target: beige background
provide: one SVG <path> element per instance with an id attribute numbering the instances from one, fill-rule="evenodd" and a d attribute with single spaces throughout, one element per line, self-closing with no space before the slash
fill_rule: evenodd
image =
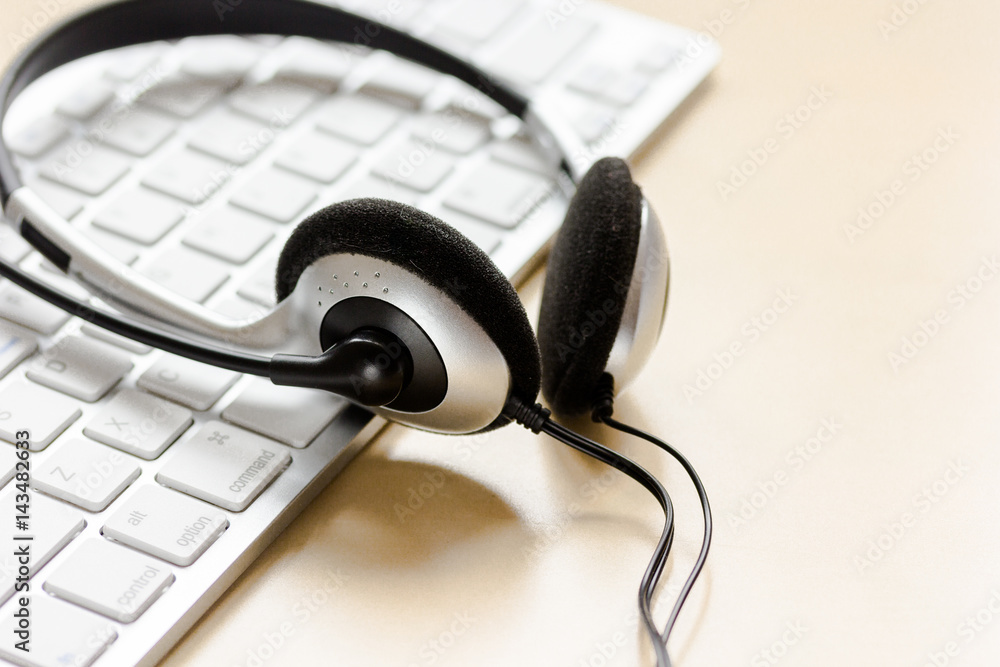
<path id="1" fill-rule="evenodd" d="M 680 621 L 671 649 L 677 665 L 924 665 L 934 653 L 939 665 L 993 665 L 1000 654 L 1000 596 L 1000 449 L 999 279 L 987 280 L 969 301 L 955 287 L 976 282 L 1000 249 L 1000 39 L 1000 5 L 991 1 L 785 0 L 614 1 L 618 4 L 697 30 L 715 28 L 724 53 L 720 67 L 635 163 L 637 176 L 665 221 L 675 266 L 668 323 L 652 363 L 618 405 L 621 417 L 664 436 L 691 456 L 709 488 L 718 525 L 709 565 Z M 650 662 L 633 617 L 637 581 L 660 529 L 660 513 L 644 491 L 559 446 L 512 429 L 479 438 L 450 439 L 391 428 L 349 467 L 243 576 L 165 661 L 171 667 L 253 665 L 251 655 L 286 631 L 268 665 L 603 665 L 601 650 L 615 655 L 606 664 L 644 665 Z M 664 476 L 678 506 L 678 540 L 661 618 L 696 554 L 701 526 L 694 494 L 674 465 L 647 446 L 596 432 Z M 0 53 L 13 55 L 7 36 L 39 5 L 32 0 L 3 0 Z M 898 179 L 896 200 L 853 241 L 845 229 Z M 438 472 L 444 482 L 417 512 L 401 521 L 393 508 Z M 773 150 L 746 183 L 724 198 L 718 188 L 753 152 Z M 908 362 L 894 368 L 890 357 L 937 315 L 942 322 Z M 825 419 L 837 423 L 836 434 L 807 462 L 793 452 L 818 433 Z M 911 159 L 933 148 L 941 131 L 953 136 L 924 172 Z M 793 305 L 774 322 L 767 311 L 781 289 L 793 294 Z M 522 289 L 531 312 L 538 309 L 540 274 Z M 684 394 L 701 371 L 717 376 L 700 395 Z M 879 28 L 903 4 L 911 12 L 891 34 Z M 737 341 L 743 353 L 724 369 L 711 366 Z M 792 133 L 781 119 L 798 111 L 810 118 Z M 805 113 L 814 87 L 831 97 Z M 575 502 L 582 513 L 567 522 L 566 511 Z"/>

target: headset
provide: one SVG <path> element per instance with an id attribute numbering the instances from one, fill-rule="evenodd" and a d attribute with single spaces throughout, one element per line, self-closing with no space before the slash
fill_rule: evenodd
<path id="1" fill-rule="evenodd" d="M 203 363 L 271 379 L 275 384 L 317 388 L 335 393 L 391 421 L 438 433 L 465 434 L 491 430 L 512 422 L 545 434 L 617 468 L 640 483 L 656 497 L 665 515 L 664 531 L 640 585 L 639 604 L 660 665 L 670 665 L 665 645 L 676 618 L 708 555 L 712 517 L 703 485 L 689 462 L 667 443 L 612 419 L 614 390 L 632 379 L 652 352 L 665 319 L 670 266 L 662 227 L 623 160 L 604 157 L 581 174 L 579 141 L 544 104 L 535 104 L 464 60 L 389 26 L 310 0 L 244 0 L 221 21 L 213 3 L 203 0 L 118 0 L 78 15 L 49 31 L 22 52 L 0 82 L 0 112 L 5 115 L 15 97 L 37 78 L 61 65 L 93 53 L 148 42 L 218 34 L 276 34 L 350 43 L 362 26 L 371 46 L 466 82 L 518 118 L 559 175 L 558 184 L 572 200 L 549 257 L 537 340 L 515 289 L 483 251 L 443 221 L 410 206 L 379 199 L 357 199 L 335 204 L 310 215 L 294 230 L 280 255 L 275 283 L 278 306 L 254 322 L 234 322 L 182 298 L 127 267 L 76 230 L 21 181 L 8 148 L 0 142 L 0 198 L 7 221 L 52 264 L 87 288 L 101 303 L 79 301 L 0 259 L 0 275 L 60 308 L 114 333 Z M 668 493 L 655 477 L 627 458 L 556 423 L 536 400 L 540 390 L 555 413 L 569 417 L 590 413 L 594 420 L 655 443 L 677 459 L 694 482 L 706 520 L 700 555 L 662 633 L 656 628 L 650 609 L 653 591 L 664 567 L 673 539 L 673 509 Z"/>

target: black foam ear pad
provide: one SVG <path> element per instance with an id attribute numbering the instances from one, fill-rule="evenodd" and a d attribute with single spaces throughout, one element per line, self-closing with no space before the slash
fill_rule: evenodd
<path id="1" fill-rule="evenodd" d="M 634 183 L 626 162 L 616 158 L 606 158 L 595 163 L 580 183 L 550 255 L 542 302 L 538 334 L 543 368 L 542 388 L 545 398 L 557 414 L 576 415 L 590 411 L 597 383 L 606 366 L 619 329 L 638 250 L 642 211 L 642 192 Z"/>
<path id="2" fill-rule="evenodd" d="M 317 212 L 302 222 L 292 234 L 283 249 L 277 266 L 276 291 L 278 300 L 282 301 L 291 293 L 303 271 L 315 261 L 325 256 L 340 253 L 358 254 L 381 259 L 418 274 L 426 281 L 448 295 L 483 328 L 500 350 L 510 368 L 513 395 L 530 404 L 536 400 L 540 383 L 540 363 L 538 347 L 525 311 L 512 285 L 481 249 L 453 228 L 435 217 L 400 203 L 376 199 L 355 199 L 330 206 Z"/>

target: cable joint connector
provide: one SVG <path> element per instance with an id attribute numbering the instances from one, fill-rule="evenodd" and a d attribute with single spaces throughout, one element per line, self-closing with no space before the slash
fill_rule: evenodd
<path id="1" fill-rule="evenodd" d="M 504 409 L 503 414 L 510 419 L 521 425 L 536 434 L 540 433 L 544 425 L 549 419 L 551 415 L 551 411 L 545 408 L 540 404 L 528 405 L 515 396 L 511 396 L 508 401 Z"/>

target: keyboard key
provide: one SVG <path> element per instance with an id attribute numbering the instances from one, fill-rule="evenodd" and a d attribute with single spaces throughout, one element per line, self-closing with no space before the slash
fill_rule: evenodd
<path id="1" fill-rule="evenodd" d="M 196 129 L 189 143 L 190 147 L 235 165 L 245 165 L 253 159 L 275 139 L 275 131 L 258 122 L 228 111 L 219 111 L 206 118 Z"/>
<path id="2" fill-rule="evenodd" d="M 63 98 L 56 108 L 57 112 L 65 116 L 82 121 L 89 119 L 95 115 L 115 98 L 114 90 L 108 85 L 100 81 L 92 81 L 69 95 Z"/>
<path id="3" fill-rule="evenodd" d="M 228 206 L 208 213 L 188 233 L 182 242 L 186 245 L 231 263 L 239 265 L 244 264 L 266 245 L 275 236 L 268 223 L 248 213 Z"/>
<path id="4" fill-rule="evenodd" d="M 139 488 L 121 504 L 119 508 L 104 525 L 102 531 L 104 536 L 182 567 L 192 564 L 224 533 L 229 524 L 227 515 L 214 507 L 189 497 L 155 485 L 146 485 Z"/>
<path id="5" fill-rule="evenodd" d="M 203 411 L 209 409 L 241 377 L 237 373 L 203 364 L 173 355 L 164 354 L 136 381 L 139 387 L 158 395 L 196 410 Z"/>
<path id="6" fill-rule="evenodd" d="M 101 248 L 110 254 L 119 261 L 129 266 L 136 261 L 139 255 L 138 247 L 121 237 L 103 232 L 91 226 L 81 228 L 81 232 Z"/>
<path id="7" fill-rule="evenodd" d="M 160 561 L 101 539 L 93 538 L 85 541 L 49 575 L 43 587 L 46 592 L 126 624 L 135 620 L 174 582 L 174 574 Z"/>
<path id="8" fill-rule="evenodd" d="M 147 460 L 154 460 L 181 435 L 193 422 L 193 416 L 189 410 L 142 392 L 125 389 L 112 398 L 84 429 L 84 436 Z"/>
<path id="9" fill-rule="evenodd" d="M 28 529 L 23 531 L 16 528 L 13 515 L 3 525 L 0 536 L 0 603 L 13 594 L 20 564 L 14 554 L 16 547 L 23 542 L 14 537 L 29 535 L 34 536 L 31 545 L 31 562 L 29 566 L 29 577 L 34 575 L 80 533 L 86 525 L 84 517 L 80 512 L 69 506 L 39 493 L 31 493 Z M 14 485 L 0 494 L 0 506 L 7 512 L 14 512 L 16 495 L 20 493 Z"/>
<path id="10" fill-rule="evenodd" d="M 354 95 L 350 96 L 344 95 L 334 98 L 323 107 L 319 120 L 320 129 L 362 145 L 373 145 L 402 119 L 402 111 L 384 102 L 369 97 Z"/>
<path id="11" fill-rule="evenodd" d="M 38 157 L 52 148 L 60 141 L 69 135 L 69 127 L 65 122 L 54 116 L 48 115 L 41 115 L 30 123 L 25 129 L 10 138 L 7 144 L 11 150 L 25 157 L 34 158 Z"/>
<path id="12" fill-rule="evenodd" d="M 222 35 L 218 36 L 189 38 L 183 41 L 179 47 L 183 52 L 180 68 L 184 73 L 198 78 L 227 80 L 243 77 L 260 59 L 261 49 L 252 42 L 237 36 Z"/>
<path id="13" fill-rule="evenodd" d="M 573 90 L 595 97 L 600 96 L 605 88 L 613 84 L 615 79 L 621 72 L 598 63 L 588 63 L 570 78 L 567 84 Z"/>
<path id="14" fill-rule="evenodd" d="M 177 122 L 159 114 L 145 109 L 129 109 L 123 116 L 114 118 L 115 124 L 104 140 L 107 144 L 138 157 L 145 157 L 165 142 L 177 129 Z"/>
<path id="15" fill-rule="evenodd" d="M 0 287 L 0 316 L 6 319 L 43 334 L 50 335 L 55 333 L 70 317 L 68 313 L 31 294 L 10 282 Z"/>
<path id="16" fill-rule="evenodd" d="M 176 247 L 166 251 L 139 272 L 170 290 L 185 298 L 201 304 L 229 278 L 229 269 L 218 261 L 181 247 Z"/>
<path id="17" fill-rule="evenodd" d="M 351 185 L 343 194 L 343 200 L 359 198 L 378 198 L 403 203 L 414 207 L 419 202 L 419 194 L 412 190 L 384 177 L 378 177 L 370 175 Z"/>
<path id="18" fill-rule="evenodd" d="M 276 305 L 275 279 L 276 275 L 276 259 L 264 264 L 255 272 L 250 279 L 239 288 L 237 294 L 241 297 L 267 308 L 271 308 Z"/>
<path id="19" fill-rule="evenodd" d="M 281 223 L 287 223 L 296 218 L 316 198 L 316 186 L 308 181 L 283 171 L 271 168 L 252 177 L 231 199 L 232 204 L 261 215 Z"/>
<path id="20" fill-rule="evenodd" d="M 571 124 L 579 136 L 587 143 L 595 142 L 604 137 L 613 134 L 618 126 L 618 120 L 615 112 L 601 106 L 585 106 L 576 111 L 569 113 Z"/>
<path id="21" fill-rule="evenodd" d="M 12 324 L 0 321 L 0 378 L 3 377 L 22 361 L 31 356 L 38 348 L 37 340 L 32 334 Z"/>
<path id="22" fill-rule="evenodd" d="M 381 4 L 372 2 L 356 4 L 352 7 L 347 3 L 341 3 L 350 10 L 361 16 L 365 16 L 393 27 L 404 28 L 410 25 L 415 17 L 419 15 L 432 0 L 397 0 L 391 4 Z"/>
<path id="23" fill-rule="evenodd" d="M 14 229 L 7 225 L 0 223 L 0 258 L 12 264 L 17 264 L 27 256 L 32 250 L 32 246 L 19 235 Z"/>
<path id="24" fill-rule="evenodd" d="M 43 278 L 50 286 L 76 299 L 86 301 L 91 297 L 91 293 L 79 283 L 69 277 L 58 268 L 47 260 L 43 259 L 39 264 L 39 269 L 43 270 L 48 274 Z"/>
<path id="25" fill-rule="evenodd" d="M 523 4 L 522 0 L 493 0 L 487 4 L 478 0 L 459 0 L 449 5 L 446 13 L 435 28 L 435 34 L 439 33 L 478 45 L 492 37 L 513 15 Z"/>
<path id="26" fill-rule="evenodd" d="M 280 156 L 275 164 L 280 167 L 325 184 L 332 183 L 357 161 L 359 153 L 355 146 L 335 137 L 318 132 L 311 132 L 294 141 Z"/>
<path id="27" fill-rule="evenodd" d="M 164 48 L 164 43 L 152 43 L 126 47 L 119 49 L 116 57 L 112 59 L 109 68 L 105 71 L 106 76 L 112 79 L 123 82 L 131 81 L 153 68 Z"/>
<path id="28" fill-rule="evenodd" d="M 32 474 L 32 487 L 92 512 L 102 511 L 138 477 L 141 471 L 135 460 L 118 451 L 97 443 L 79 439 L 73 439 L 62 442 Z"/>
<path id="29" fill-rule="evenodd" d="M 116 199 L 96 215 L 93 221 L 94 226 L 113 233 L 140 244 L 151 245 L 158 241 L 184 218 L 184 212 L 180 203 L 144 188 L 140 187 L 128 191 Z"/>
<path id="30" fill-rule="evenodd" d="M 504 228 L 513 228 L 532 210 L 551 194 L 551 181 L 536 174 L 524 172 L 490 160 L 476 169 L 462 186 L 458 187 L 446 200 L 445 205 Z"/>
<path id="31" fill-rule="evenodd" d="M 634 72 L 626 71 L 596 63 L 591 63 L 579 71 L 569 82 L 569 87 L 588 96 L 619 106 L 627 106 L 633 104 L 645 91 L 649 87 L 650 79 L 646 75 Z"/>
<path id="32" fill-rule="evenodd" d="M 184 119 L 191 119 L 220 98 L 230 82 L 222 82 L 214 80 L 191 79 L 172 77 L 162 81 L 139 97 L 139 101 L 176 117 Z"/>
<path id="33" fill-rule="evenodd" d="M 222 413 L 223 419 L 296 448 L 303 448 L 312 442 L 316 437 L 347 405 L 345 401 L 326 392 L 294 387 L 277 386 L 265 379 L 254 378 L 244 391 Z"/>
<path id="34" fill-rule="evenodd" d="M 643 50 L 638 66 L 644 70 L 657 73 L 667 69 L 670 66 L 682 55 L 682 50 L 679 45 L 658 41 L 651 44 Z"/>
<path id="35" fill-rule="evenodd" d="M 583 43 L 596 27 L 593 23 L 577 15 L 573 15 L 558 24 L 556 29 L 550 26 L 548 17 L 542 14 L 523 32 L 497 55 L 489 64 L 489 71 L 518 83 L 536 85 L 541 83 L 550 76 L 557 66 L 568 59 L 571 53 Z"/>
<path id="36" fill-rule="evenodd" d="M 243 511 L 290 463 L 291 456 L 286 447 L 223 422 L 212 421 L 207 423 L 194 437 L 175 446 L 172 456 L 161 469 L 156 478 L 159 483 L 235 512 Z"/>
<path id="37" fill-rule="evenodd" d="M 412 139 L 407 140 L 388 151 L 375 168 L 374 173 L 424 193 L 429 192 L 441 183 L 453 170 L 456 160 L 451 154 L 445 152 L 435 144 Z"/>
<path id="38" fill-rule="evenodd" d="M 441 75 L 427 68 L 403 59 L 393 58 L 386 66 L 376 71 L 362 87 L 361 92 L 386 99 L 394 103 L 416 109 L 435 87 L 441 79 Z"/>
<path id="39" fill-rule="evenodd" d="M 14 448 L 4 446 L 0 451 L 0 487 L 4 486 L 13 479 L 15 472 L 15 466 L 18 459 Z"/>
<path id="40" fill-rule="evenodd" d="M 124 337 L 88 323 L 84 323 L 81 328 L 81 332 L 92 338 L 105 342 L 135 354 L 143 355 L 151 351 L 151 347 Z"/>
<path id="41" fill-rule="evenodd" d="M 37 340 L 32 334 L 14 325 L 0 321 L 0 378 L 2 378 L 21 362 L 33 354 L 38 348 Z"/>
<path id="42" fill-rule="evenodd" d="M 241 88 L 233 92 L 228 99 L 228 103 L 231 108 L 264 123 L 271 124 L 277 122 L 282 126 L 287 126 L 302 114 L 318 97 L 316 90 L 287 81 L 270 81 L 255 86 Z"/>
<path id="43" fill-rule="evenodd" d="M 75 148 L 45 165 L 40 173 L 46 178 L 88 195 L 95 196 L 100 195 L 125 175 L 132 166 L 131 161 L 119 154 L 99 146 L 91 146 L 91 152 L 79 162 L 74 160 Z"/>
<path id="44" fill-rule="evenodd" d="M 213 194 L 232 177 L 234 171 L 220 160 L 189 150 L 181 150 L 166 159 L 148 173 L 143 181 L 144 185 L 193 205 L 202 203 Z"/>
<path id="45" fill-rule="evenodd" d="M 549 163 L 542 150 L 525 137 L 515 137 L 496 143 L 492 149 L 493 158 L 508 165 L 525 169 L 544 175 L 548 175 L 556 172 L 557 166 Z"/>
<path id="46" fill-rule="evenodd" d="M 344 78 L 362 59 L 366 58 L 369 52 L 361 47 L 348 47 L 344 45 L 327 45 L 303 38 L 291 37 L 287 41 L 296 41 L 299 47 L 293 55 L 279 67 L 275 75 L 275 80 L 281 83 L 288 82 L 299 83 L 326 93 L 332 93 Z"/>
<path id="47" fill-rule="evenodd" d="M 490 138 L 490 128 L 486 118 L 457 107 L 449 107 L 443 111 L 420 118 L 414 127 L 413 136 L 423 142 L 429 142 L 454 153 L 465 155 L 486 143 Z"/>
<path id="48" fill-rule="evenodd" d="M 0 657 L 25 667 L 89 667 L 117 638 L 117 629 L 113 623 L 78 607 L 45 595 L 32 596 L 31 608 L 31 652 L 26 652 L 14 648 L 16 619 L 13 615 L 17 609 L 17 601 L 12 602 L 0 611 L 0 632 L 9 639 L 0 644 Z"/>
<path id="49" fill-rule="evenodd" d="M 28 182 L 30 186 L 58 215 L 67 220 L 73 217 L 83 209 L 85 199 L 73 191 L 40 179 Z"/>
<path id="50" fill-rule="evenodd" d="M 113 388 L 133 367 L 129 355 L 110 346 L 81 336 L 72 335 L 64 338 L 46 350 L 31 363 L 25 374 L 30 380 L 87 402 L 95 402 Z"/>
<path id="51" fill-rule="evenodd" d="M 601 98 L 606 101 L 621 107 L 626 107 L 634 104 L 638 99 L 649 87 L 650 79 L 644 75 L 632 72 L 622 72 L 612 84 L 602 91 Z"/>
<path id="52" fill-rule="evenodd" d="M 31 432 L 30 451 L 40 451 L 44 449 L 70 425 L 80 417 L 82 413 L 76 402 L 67 397 L 35 384 L 18 379 L 0 391 L 0 438 L 13 444 L 17 441 L 16 432 L 27 427 Z"/>

